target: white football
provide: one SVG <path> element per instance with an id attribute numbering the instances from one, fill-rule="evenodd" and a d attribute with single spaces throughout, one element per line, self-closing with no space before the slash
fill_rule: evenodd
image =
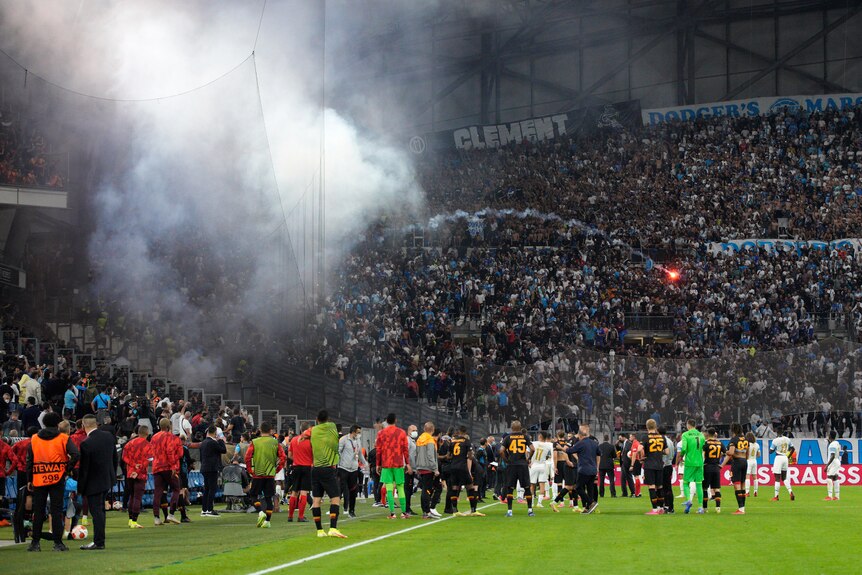
<path id="1" fill-rule="evenodd" d="M 87 538 L 88 534 L 87 528 L 81 525 L 77 525 L 71 530 L 71 535 L 72 539 L 79 540 Z"/>
<path id="2" fill-rule="evenodd" d="M 117 511 L 122 510 L 122 502 L 120 501 L 115 501 L 113 504 L 113 509 Z"/>

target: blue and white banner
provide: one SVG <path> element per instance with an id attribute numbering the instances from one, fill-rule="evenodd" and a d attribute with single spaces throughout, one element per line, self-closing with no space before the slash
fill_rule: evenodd
<path id="1" fill-rule="evenodd" d="M 723 252 L 730 253 L 736 253 L 749 250 L 778 251 L 795 251 L 799 254 L 805 248 L 831 251 L 853 249 L 857 254 L 862 247 L 862 239 L 856 238 L 847 238 L 830 241 L 810 240 L 772 239 L 747 238 L 730 240 L 723 242 L 711 242 L 706 245 L 707 251 L 714 254 Z"/>
<path id="2" fill-rule="evenodd" d="M 809 113 L 843 109 L 862 104 L 862 93 L 847 93 L 843 94 L 766 97 L 708 103 L 653 109 L 641 110 L 643 125 L 654 125 L 674 121 L 688 121 L 696 119 L 722 116 L 739 117 L 750 117 L 768 114 L 783 109 L 794 111 L 802 110 Z"/>

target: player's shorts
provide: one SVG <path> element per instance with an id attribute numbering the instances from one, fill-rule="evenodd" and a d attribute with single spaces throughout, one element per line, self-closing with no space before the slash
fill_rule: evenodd
<path id="1" fill-rule="evenodd" d="M 650 485 L 654 486 L 659 487 L 663 486 L 663 469 L 648 469 L 644 468 L 644 485 Z"/>
<path id="2" fill-rule="evenodd" d="M 322 497 L 326 495 L 331 499 L 341 496 L 340 486 L 338 480 L 336 467 L 311 467 L 311 486 L 312 496 L 316 498 Z"/>
<path id="3" fill-rule="evenodd" d="M 546 464 L 542 463 L 530 465 L 529 475 L 530 473 L 530 481 L 532 484 L 547 483 L 548 479 L 548 472 Z"/>
<path id="4" fill-rule="evenodd" d="M 703 477 L 702 486 L 705 490 L 709 488 L 716 489 L 720 489 L 721 485 L 721 469 L 717 466 L 711 466 L 708 468 L 703 468 Z"/>
<path id="5" fill-rule="evenodd" d="M 403 484 L 405 481 L 405 474 L 403 466 L 402 468 L 381 468 L 380 479 L 381 484 Z M 452 471 L 450 468 L 450 476 Z"/>
<path id="6" fill-rule="evenodd" d="M 750 459 L 748 460 L 747 461 L 747 475 L 756 475 L 757 473 L 757 461 L 755 458 L 754 460 Z"/>
<path id="7" fill-rule="evenodd" d="M 291 473 L 291 486 L 293 491 L 311 491 L 311 474 L 312 466 L 293 466 Z"/>
<path id="8" fill-rule="evenodd" d="M 569 486 L 575 486 L 577 483 L 577 468 L 574 466 L 570 467 L 566 465 L 563 471 L 564 485 Z"/>
<path id="9" fill-rule="evenodd" d="M 473 479 L 467 469 L 459 468 L 450 468 L 449 473 L 447 486 L 450 487 L 467 486 L 473 484 Z"/>
<path id="10" fill-rule="evenodd" d="M 773 474 L 778 474 L 786 472 L 788 469 L 788 457 L 785 455 L 777 454 L 774 460 L 772 470 Z"/>
<path id="11" fill-rule="evenodd" d="M 744 483 L 748 467 L 747 460 L 742 458 L 733 458 L 731 465 L 732 483 Z"/>
<path id="12" fill-rule="evenodd" d="M 704 482 L 704 466 L 693 466 L 689 465 L 684 467 L 683 474 L 683 480 L 685 483 L 698 482 Z"/>
<path id="13" fill-rule="evenodd" d="M 507 476 L 506 487 L 510 493 L 514 491 L 519 483 L 521 487 L 529 491 L 530 480 L 528 467 L 525 465 L 510 465 L 507 469 Z"/>
<path id="14" fill-rule="evenodd" d="M 841 468 L 841 461 L 836 459 L 831 463 L 827 466 L 826 475 L 831 478 L 839 475 Z"/>
<path id="15" fill-rule="evenodd" d="M 282 469 L 277 472 L 275 476 L 275 480 L 278 481 L 283 481 L 285 478 L 284 470 Z"/>
<path id="16" fill-rule="evenodd" d="M 564 472 L 565 462 L 557 462 L 555 466 L 554 483 L 559 485 L 563 484 L 564 480 Z"/>

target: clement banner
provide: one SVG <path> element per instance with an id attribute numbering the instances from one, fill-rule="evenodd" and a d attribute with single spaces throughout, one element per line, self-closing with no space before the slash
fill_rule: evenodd
<path id="1" fill-rule="evenodd" d="M 702 118 L 725 116 L 736 117 L 751 117 L 768 114 L 784 108 L 793 112 L 801 110 L 810 113 L 848 108 L 862 104 L 862 93 L 845 93 L 841 94 L 767 97 L 680 106 L 642 110 L 641 114 L 643 125 L 654 125 L 672 121 L 687 121 Z"/>
<path id="2" fill-rule="evenodd" d="M 430 151 L 453 149 L 465 150 L 495 148 L 525 141 L 536 142 L 556 139 L 564 135 L 588 134 L 602 129 L 619 130 L 630 128 L 639 123 L 640 105 L 638 99 L 619 103 L 588 107 L 545 116 L 535 117 L 507 123 L 484 125 L 471 125 L 452 130 L 439 131 L 411 137 L 408 145 L 411 151 L 420 154 Z"/>

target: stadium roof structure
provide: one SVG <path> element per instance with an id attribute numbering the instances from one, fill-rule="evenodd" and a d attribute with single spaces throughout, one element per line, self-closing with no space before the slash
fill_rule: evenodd
<path id="1" fill-rule="evenodd" d="M 386 88 L 393 96 L 409 102 L 406 123 L 434 130 L 468 122 L 497 123 L 521 117 L 551 113 L 593 103 L 640 99 L 645 108 L 774 95 L 853 92 L 862 89 L 862 41 L 853 32 L 860 24 L 861 0 L 509 0 L 498 2 L 465 0 L 458 2 L 442 2 L 418 12 L 391 11 L 334 57 L 343 61 L 339 68 L 352 71 L 344 78 L 359 90 Z"/>

